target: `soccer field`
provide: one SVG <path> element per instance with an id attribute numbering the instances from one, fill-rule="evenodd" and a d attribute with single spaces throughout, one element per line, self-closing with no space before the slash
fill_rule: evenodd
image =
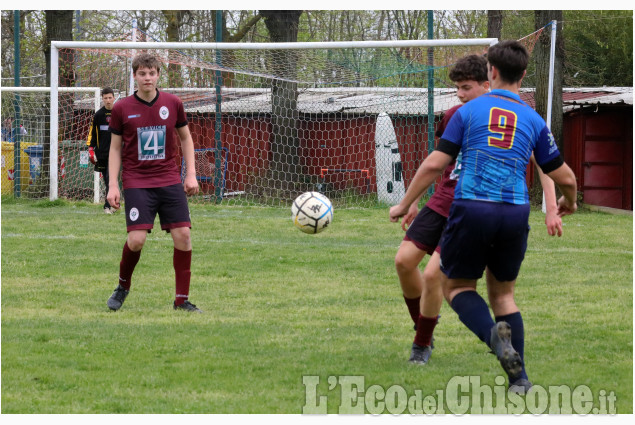
<path id="1" fill-rule="evenodd" d="M 300 413 L 322 396 L 329 413 L 338 413 L 347 402 L 346 379 L 363 380 L 364 387 L 401 388 L 409 395 L 443 392 L 454 377 L 481 376 L 481 384 L 496 385 L 495 377 L 503 374 L 498 362 L 445 304 L 435 334 L 435 348 L 428 366 L 412 366 L 407 362 L 414 333 L 394 269 L 393 259 L 403 235 L 400 226 L 389 222 L 387 208 L 337 210 L 331 227 L 319 235 L 305 235 L 292 226 L 289 209 L 251 207 L 191 206 L 193 247 L 191 299 L 205 314 L 195 315 L 172 311 L 174 280 L 171 238 L 154 225 L 134 274 L 131 292 L 120 312 L 110 313 L 105 304 L 115 286 L 125 233 L 124 214 L 104 215 L 99 205 L 18 201 L 2 198 L 2 413 Z M 548 238 L 540 212 L 532 212 L 529 246 L 515 293 L 525 321 L 527 370 L 533 383 L 542 386 L 589 387 L 595 397 L 614 392 L 617 413 L 632 413 L 633 359 L 633 217 L 584 212 L 566 218 L 563 238 Z"/>

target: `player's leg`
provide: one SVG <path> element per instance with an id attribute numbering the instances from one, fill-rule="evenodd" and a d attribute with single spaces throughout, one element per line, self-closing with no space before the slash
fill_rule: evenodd
<path id="1" fill-rule="evenodd" d="M 439 251 L 435 251 L 429 260 L 423 272 L 423 284 L 422 297 L 420 305 L 420 313 L 426 317 L 436 317 L 439 315 L 443 301 L 442 284 L 446 279 L 446 276 L 441 272 L 440 265 L 440 255 Z"/>
<path id="2" fill-rule="evenodd" d="M 419 315 L 420 307 L 421 294 L 423 286 L 423 278 L 419 266 L 427 251 L 420 250 L 412 241 L 403 240 L 401 243 L 395 258 L 395 265 L 402 291 L 403 296 L 411 318 L 416 327 Z"/>
<path id="3" fill-rule="evenodd" d="M 485 300 L 476 291 L 477 279 L 465 279 L 455 278 L 445 281 L 443 287 L 444 296 L 463 324 L 469 329 L 482 341 L 489 346 L 491 337 L 491 330 L 496 325 L 491 316 L 489 308 Z"/>
<path id="4" fill-rule="evenodd" d="M 108 307 L 112 310 L 116 310 L 120 309 L 131 288 L 131 279 L 135 268 L 140 258 L 141 252 L 146 240 L 147 234 L 153 227 L 157 207 L 156 198 L 151 189 L 125 189 L 124 193 L 126 216 L 126 222 L 128 234 L 123 248 L 119 273 L 119 284 L 108 301 Z"/>
<path id="5" fill-rule="evenodd" d="M 423 277 L 418 267 L 427 252 L 431 256 L 440 239 L 446 218 L 428 207 L 424 207 L 419 212 L 408 229 L 395 258 L 395 264 L 405 302 L 416 329 L 420 311 L 421 292 L 423 288 Z"/>
<path id="6" fill-rule="evenodd" d="M 496 323 L 505 323 L 509 325 L 509 329 L 511 333 L 510 342 L 513 348 L 518 354 L 522 363 L 522 369 L 520 377 L 513 376 L 509 376 L 510 391 L 522 393 L 526 392 L 531 386 L 525 367 L 524 360 L 524 325 L 522 316 L 514 300 L 514 294 L 515 280 L 500 282 L 488 268 L 487 275 L 488 295 L 493 312 L 494 312 Z"/>
<path id="7" fill-rule="evenodd" d="M 448 277 L 443 286 L 443 293 L 448 303 L 458 315 L 460 320 L 482 341 L 489 345 L 491 329 L 494 325 L 487 303 L 476 291 L 476 282 L 482 275 L 485 269 L 487 261 L 487 235 L 492 232 L 490 228 L 496 220 L 491 218 L 492 212 L 487 209 L 494 203 L 485 203 L 472 201 L 454 200 L 448 222 L 441 240 L 441 270 Z"/>
<path id="8" fill-rule="evenodd" d="M 170 232 L 174 243 L 173 258 L 173 265 L 175 272 L 175 300 L 173 305 L 175 309 L 183 310 L 193 312 L 200 312 L 202 311 L 189 301 L 189 296 L 191 276 L 192 245 L 190 227 L 191 227 L 189 210 L 186 197 L 181 184 L 175 185 L 159 189 L 161 193 L 161 204 L 159 210 L 159 215 L 162 229 Z"/>
<path id="9" fill-rule="evenodd" d="M 421 293 L 420 312 L 418 319 L 416 333 L 413 344 L 411 354 L 410 361 L 414 363 L 423 364 L 427 363 L 431 354 L 434 330 L 438 322 L 440 312 L 443 300 L 442 283 L 445 279 L 445 275 L 440 271 L 440 256 L 439 251 L 435 251 L 429 260 L 423 272 L 423 288 Z"/>
<path id="10" fill-rule="evenodd" d="M 514 291 L 516 280 L 526 251 L 529 228 L 527 222 L 530 208 L 522 206 L 505 206 L 506 211 L 502 225 L 501 231 L 493 246 L 487 272 L 488 296 L 499 328 L 507 328 L 510 334 L 508 351 L 516 351 L 519 361 L 512 353 L 508 358 L 512 359 L 513 367 L 506 367 L 501 359 L 501 363 L 508 373 L 510 387 L 510 391 L 525 393 L 531 386 L 526 373 L 524 362 L 524 325 L 522 316 L 515 302 Z M 520 371 L 516 365 L 516 363 L 520 363 Z"/>
<path id="11" fill-rule="evenodd" d="M 112 210 L 110 205 L 107 200 L 107 198 L 109 190 L 109 175 L 108 166 L 106 163 L 106 165 L 101 172 L 103 179 L 105 183 L 105 198 L 104 209 L 108 213 L 112 214 L 114 210 Z"/>

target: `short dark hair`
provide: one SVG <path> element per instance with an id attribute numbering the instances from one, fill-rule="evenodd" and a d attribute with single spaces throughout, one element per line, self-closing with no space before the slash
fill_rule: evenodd
<path id="1" fill-rule="evenodd" d="M 487 59 L 490 64 L 496 67 L 501 76 L 502 80 L 508 83 L 515 83 L 521 80 L 529 62 L 529 54 L 524 46 L 516 40 L 501 41 L 497 44 L 490 47 L 487 54 Z"/>
<path id="2" fill-rule="evenodd" d="M 472 80 L 482 83 L 488 80 L 487 71 L 487 60 L 481 55 L 472 54 L 459 59 L 449 73 L 449 78 L 454 82 L 458 82 Z"/>
<path id="3" fill-rule="evenodd" d="M 160 73 L 160 63 L 158 59 L 154 56 L 148 53 L 142 53 L 134 57 L 132 64 L 132 69 L 135 74 L 140 67 L 144 67 L 150 69 L 155 68 Z"/>
<path id="4" fill-rule="evenodd" d="M 114 90 L 112 88 L 108 87 L 104 87 L 102 90 L 101 95 L 102 97 L 107 94 L 113 94 L 114 97 Z"/>

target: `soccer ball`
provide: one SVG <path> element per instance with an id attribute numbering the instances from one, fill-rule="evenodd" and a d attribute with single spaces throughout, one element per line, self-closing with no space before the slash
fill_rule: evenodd
<path id="1" fill-rule="evenodd" d="M 317 192 L 305 192 L 295 199 L 292 206 L 292 219 L 295 226 L 303 232 L 311 234 L 319 233 L 325 229 L 333 220 L 333 208 L 329 199 L 325 196 Z"/>

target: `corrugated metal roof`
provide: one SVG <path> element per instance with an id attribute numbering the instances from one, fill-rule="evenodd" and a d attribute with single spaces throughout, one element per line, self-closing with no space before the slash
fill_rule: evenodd
<path id="1" fill-rule="evenodd" d="M 377 114 L 384 112 L 393 115 L 416 115 L 427 114 L 428 97 L 426 89 L 394 88 L 384 88 L 376 87 L 372 88 L 303 89 L 299 91 L 297 107 L 300 113 L 315 114 L 341 113 L 346 114 Z M 239 89 L 223 88 L 222 112 L 226 113 L 271 113 L 271 89 Z M 435 89 L 434 107 L 435 113 L 441 113 L 461 102 L 456 98 L 454 89 Z M 188 102 L 184 99 L 185 112 L 195 113 L 215 113 L 215 98 L 209 98 L 209 103 L 200 102 L 205 95 L 200 93 L 199 102 Z M 180 96 L 182 92 L 174 92 Z"/>
<path id="2" fill-rule="evenodd" d="M 614 87 L 610 88 L 599 88 L 577 89 L 563 89 L 563 111 L 567 112 L 581 106 L 598 105 L 611 105 L 624 104 L 633 105 L 633 87 Z"/>
<path id="3" fill-rule="evenodd" d="M 427 89 L 415 88 L 354 87 L 352 88 L 318 88 L 300 89 L 298 97 L 298 109 L 300 113 L 313 114 L 326 114 L 333 113 L 357 115 L 387 113 L 391 115 L 428 115 L 428 98 Z M 602 87 L 598 88 L 563 88 L 563 112 L 589 105 L 633 104 L 633 87 Z M 263 113 L 267 114 L 271 113 L 271 88 L 232 88 L 222 87 L 222 113 L 253 114 Z M 178 95 L 183 101 L 187 113 L 215 113 L 216 103 L 216 94 L 214 88 L 202 89 L 164 89 Z M 460 103 L 453 88 L 439 88 L 434 90 L 434 114 L 440 114 Z M 535 88 L 523 88 L 520 92 L 521 98 L 531 106 L 535 107 L 533 99 Z M 92 99 L 84 99 L 76 102 L 76 108 L 93 109 Z"/>
<path id="4" fill-rule="evenodd" d="M 393 115 L 426 115 L 428 111 L 428 100 L 427 89 L 399 88 L 322 88 L 300 90 L 298 98 L 298 109 L 300 113 L 317 114 L 337 113 L 350 114 L 377 114 L 383 112 Z M 565 112 L 580 106 L 602 104 L 633 104 L 633 87 L 604 87 L 600 88 L 563 88 L 563 111 Z M 226 113 L 271 113 L 271 89 L 266 88 L 256 89 L 241 89 L 223 88 L 223 97 L 222 110 Z M 197 100 L 192 99 L 186 90 L 177 94 L 184 100 L 187 112 L 210 113 L 215 112 L 215 98 L 213 90 L 207 94 L 199 94 Z M 460 103 L 453 88 L 435 89 L 434 106 L 434 114 L 440 114 Z M 531 106 L 535 106 L 534 98 L 535 88 L 521 89 L 521 98 Z"/>

